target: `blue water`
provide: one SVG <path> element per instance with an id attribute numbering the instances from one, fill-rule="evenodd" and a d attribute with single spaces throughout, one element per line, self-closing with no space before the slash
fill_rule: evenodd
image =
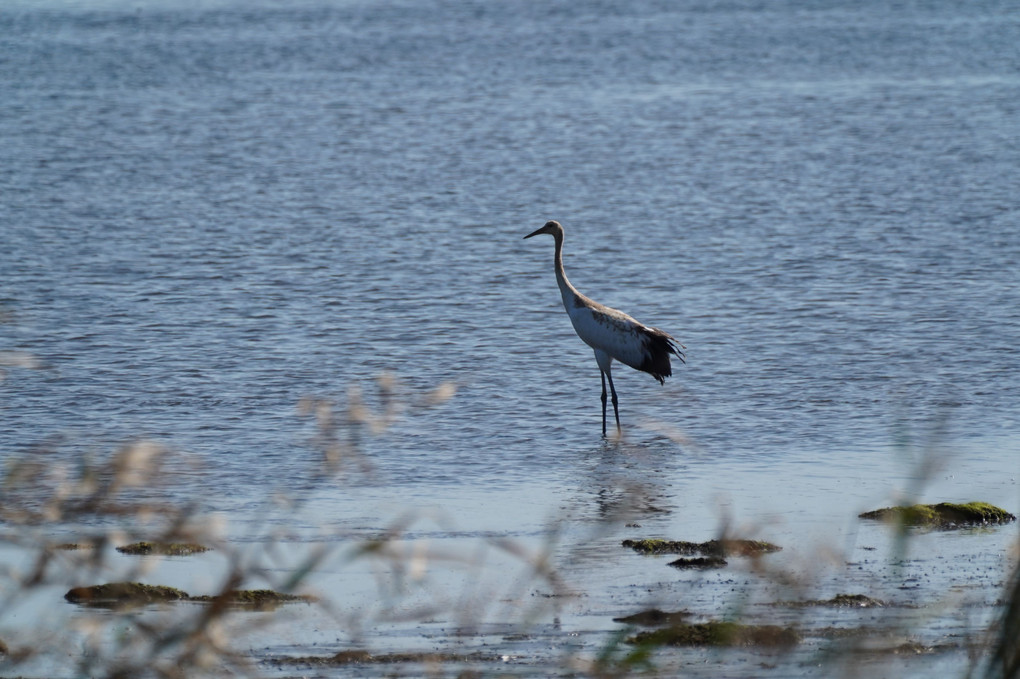
<path id="1" fill-rule="evenodd" d="M 10 4 L 0 12 L 0 350 L 30 351 L 44 369 L 9 368 L 0 384 L 0 458 L 18 458 L 39 443 L 72 461 L 137 437 L 155 438 L 201 466 L 178 480 L 179 489 L 241 522 L 271 490 L 299 496 L 311 487 L 321 458 L 312 421 L 297 411 L 302 397 L 330 398 L 342 414 L 354 387 L 376 413 L 383 408 L 374 380 L 392 374 L 406 406 L 447 381 L 457 394 L 433 409 L 404 411 L 379 437 L 366 433 L 358 445 L 373 472 L 355 475 L 357 487 L 386 508 L 403 501 L 454 506 L 462 527 L 499 534 L 528 533 L 549 508 L 578 507 L 596 517 L 620 473 L 656 477 L 655 503 L 669 512 L 662 526 L 716 513 L 715 494 L 725 492 L 740 519 L 778 512 L 795 531 L 804 504 L 846 517 L 917 482 L 914 465 L 900 453 L 934 446 L 951 454 L 936 500 L 991 499 L 1016 512 L 1020 414 L 1020 193 L 1020 17 L 1008 3 L 858 3 L 843 7 L 811 2 L 407 2 L 46 2 Z M 599 372 L 590 351 L 574 336 L 554 283 L 551 238 L 521 239 L 549 218 L 564 223 L 566 272 L 581 292 L 673 334 L 686 345 L 688 360 L 664 386 L 621 365 L 615 372 L 627 447 L 600 440 Z M 366 508 L 355 491 L 314 487 L 331 516 L 385 525 L 387 509 Z"/>

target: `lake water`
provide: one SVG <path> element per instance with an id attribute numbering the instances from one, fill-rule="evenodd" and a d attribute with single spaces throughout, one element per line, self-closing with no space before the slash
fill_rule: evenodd
<path id="1" fill-rule="evenodd" d="M 617 540 L 635 532 L 692 540 L 713 538 L 727 519 L 807 557 L 820 547 L 857 548 L 856 513 L 911 495 L 925 501 L 987 501 L 1020 510 L 1020 226 L 1020 16 L 1005 2 L 968 3 L 662 2 L 208 2 L 15 0 L 0 11 L 0 349 L 31 352 L 43 369 L 9 368 L 0 384 L 0 456 L 11 461 L 42 443 L 59 461 L 101 456 L 127 439 L 152 438 L 182 454 L 172 484 L 210 515 L 226 517 L 231 541 L 258 542 L 278 528 L 306 542 L 374 535 L 407 513 L 440 517 L 415 521 L 408 536 L 443 541 L 506 537 L 542 543 L 557 524 L 566 544 Z M 615 371 L 624 440 L 602 441 L 599 370 L 562 311 L 552 269 L 552 239 L 521 240 L 549 218 L 564 223 L 566 272 L 581 292 L 675 335 L 688 349 L 665 386 L 622 365 Z M 357 445 L 370 469 L 322 484 L 315 424 L 297 407 L 304 397 L 331 399 L 341 414 L 357 389 L 372 413 L 384 412 L 379 376 L 397 380 L 395 402 L 412 406 L 440 384 L 456 384 L 454 396 L 428 409 L 409 409 Z M 578 620 L 594 636 L 671 574 L 629 573 L 629 561 L 611 572 L 642 592 L 590 600 Z M 980 596 L 994 603 L 1016 530 L 1008 527 L 969 542 L 998 574 Z M 299 512 L 265 508 L 273 492 L 301 501 Z M 605 523 L 628 506 L 641 530 Z M 596 590 L 603 577 L 577 567 L 572 577 Z M 919 471 L 932 455 L 944 463 L 932 474 Z M 344 631 L 329 630 L 335 647 L 351 642 Z M 950 548 L 933 538 L 930 559 Z"/>

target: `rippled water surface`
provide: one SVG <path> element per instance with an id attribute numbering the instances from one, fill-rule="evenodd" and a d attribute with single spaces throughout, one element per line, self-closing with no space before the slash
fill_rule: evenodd
<path id="1" fill-rule="evenodd" d="M 843 526 L 860 511 L 912 489 L 930 501 L 984 499 L 1017 511 L 1020 444 L 1020 290 L 1017 161 L 1020 156 L 1020 19 L 1003 3 L 900 4 L 569 2 L 62 3 L 54 0 L 0 9 L 0 302 L 0 349 L 31 351 L 46 367 L 8 370 L 1 383 L 0 457 L 12 458 L 45 440 L 70 460 L 139 436 L 155 438 L 201 464 L 178 481 L 182 490 L 243 527 L 271 491 L 304 498 L 314 511 L 274 519 L 299 532 L 329 526 L 373 530 L 393 519 L 397 507 L 439 507 L 444 534 L 540 536 L 551 516 L 606 517 L 629 483 L 641 484 L 658 511 L 645 517 L 653 532 L 714 534 L 721 514 L 791 536 Z M 574 336 L 554 283 L 551 238 L 521 239 L 552 217 L 566 226 L 565 266 L 582 292 L 678 336 L 689 356 L 664 386 L 621 365 L 614 373 L 626 436 L 621 444 L 600 440 L 599 372 L 590 351 Z M 360 445 L 373 470 L 348 488 L 313 484 L 315 426 L 297 411 L 302 397 L 332 398 L 341 410 L 356 388 L 374 413 L 382 410 L 375 379 L 384 373 L 397 378 L 399 402 L 410 405 L 444 381 L 458 385 L 454 398 L 428 410 L 412 410 Z M 928 449 L 949 455 L 939 473 L 920 482 L 913 457 Z"/>

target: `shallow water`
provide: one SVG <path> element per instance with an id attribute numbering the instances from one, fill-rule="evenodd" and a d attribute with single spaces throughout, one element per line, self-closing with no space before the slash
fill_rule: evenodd
<path id="1" fill-rule="evenodd" d="M 825 7 L 804 3 L 698 3 L 680 8 L 654 3 L 264 3 L 13 3 L 0 17 L 0 133 L 5 141 L 0 176 L 1 349 L 29 350 L 46 365 L 42 370 L 10 369 L 1 383 L 0 456 L 17 459 L 41 441 L 70 463 L 143 435 L 183 453 L 173 489 L 227 520 L 231 540 L 257 543 L 277 529 L 310 541 L 375 535 L 405 513 L 440 512 L 445 521 L 411 536 L 445 540 L 503 537 L 542 542 L 554 520 L 566 520 L 568 542 L 585 536 L 630 503 L 645 530 L 680 539 L 709 540 L 727 518 L 808 555 L 821 545 L 852 550 L 856 513 L 910 494 L 926 501 L 987 500 L 1016 512 L 1020 428 L 1017 194 L 1020 21 L 1000 3 Z M 614 373 L 625 430 L 624 446 L 600 440 L 598 368 L 558 305 L 550 238 L 520 239 L 551 217 L 566 225 L 566 270 L 579 290 L 678 336 L 689 356 L 664 387 L 622 366 Z M 373 472 L 322 485 L 313 423 L 297 411 L 303 396 L 332 398 L 341 412 L 355 386 L 375 413 L 384 409 L 374 379 L 396 375 L 405 405 L 446 381 L 458 385 L 452 400 L 405 416 L 359 445 Z M 274 491 L 301 500 L 300 512 L 263 509 Z M 920 473 L 925 454 L 947 456 L 936 473 Z"/>

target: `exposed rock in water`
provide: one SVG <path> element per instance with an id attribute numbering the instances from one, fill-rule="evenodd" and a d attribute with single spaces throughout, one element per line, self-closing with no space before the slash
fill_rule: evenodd
<path id="1" fill-rule="evenodd" d="M 138 605 L 185 600 L 189 598 L 187 593 L 175 588 L 157 585 L 149 585 L 132 582 L 121 582 L 73 588 L 66 593 L 64 599 L 75 604 L 103 607 L 107 606 Z"/>
<path id="2" fill-rule="evenodd" d="M 301 602 L 311 603 L 317 600 L 311 596 L 279 593 L 271 590 L 234 590 L 216 595 L 191 596 L 182 590 L 160 585 L 149 585 L 131 582 L 119 582 L 70 589 L 64 596 L 67 601 L 80 605 L 100 607 L 115 607 L 179 601 L 220 604 L 264 610 L 284 603 Z"/>
<path id="3" fill-rule="evenodd" d="M 623 540 L 622 545 L 642 554 L 674 554 L 690 556 L 699 555 L 714 557 L 737 556 L 752 556 L 779 551 L 781 547 L 765 541 L 737 539 L 713 540 L 700 543 L 684 541 L 673 541 L 662 539 L 649 539 L 631 540 Z"/>
<path id="4" fill-rule="evenodd" d="M 1017 520 L 1015 515 L 988 503 L 976 502 L 957 504 L 944 502 L 936 504 L 888 507 L 859 514 L 859 518 L 882 521 L 910 526 L 927 526 L 942 529 L 951 529 L 972 526 L 1004 524 Z"/>
<path id="5" fill-rule="evenodd" d="M 614 623 L 615 622 L 652 627 L 659 626 L 679 624 L 691 615 L 687 611 L 666 612 L 656 609 L 649 609 L 632 615 L 613 619 Z"/>
<path id="6" fill-rule="evenodd" d="M 190 597 L 189 601 L 207 603 L 221 603 L 233 606 L 238 606 L 262 609 L 275 607 L 281 604 L 298 602 L 311 603 L 316 601 L 315 597 L 308 595 L 300 595 L 280 593 L 272 590 L 261 589 L 259 590 L 233 590 L 215 595 L 205 595 Z"/>
<path id="7" fill-rule="evenodd" d="M 182 556 L 186 556 L 198 553 L 209 551 L 210 548 L 194 543 L 167 543 L 143 541 L 123 546 L 117 547 L 116 550 L 122 553 L 132 555 L 150 555 L 155 554 L 159 555 Z"/>
<path id="8" fill-rule="evenodd" d="M 787 647 L 799 643 L 800 637 L 796 630 L 777 626 L 750 626 L 734 622 L 718 621 L 711 621 L 706 623 L 692 624 L 680 624 L 655 630 L 640 633 L 626 639 L 626 643 L 634 645 L 667 646 L 758 646 Z"/>

